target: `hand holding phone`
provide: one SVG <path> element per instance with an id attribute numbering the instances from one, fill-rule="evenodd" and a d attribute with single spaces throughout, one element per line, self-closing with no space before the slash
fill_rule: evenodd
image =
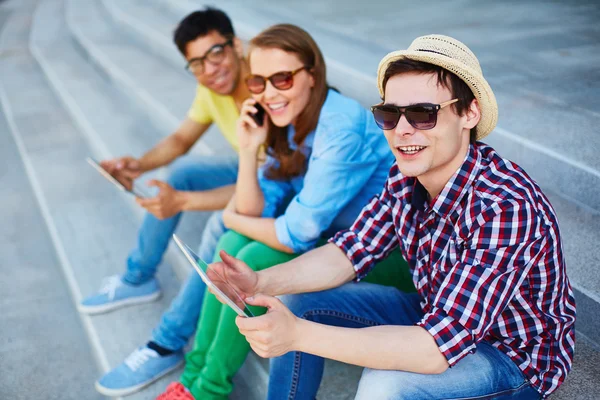
<path id="1" fill-rule="evenodd" d="M 238 145 L 241 150 L 247 150 L 256 151 L 266 142 L 268 131 L 265 121 L 267 112 L 255 99 L 249 97 L 242 105 L 239 118 L 237 124 L 236 132 L 238 140 Z"/>

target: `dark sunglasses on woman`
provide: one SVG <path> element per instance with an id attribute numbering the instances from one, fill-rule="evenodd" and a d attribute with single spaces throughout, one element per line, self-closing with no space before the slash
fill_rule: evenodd
<path id="1" fill-rule="evenodd" d="M 416 129 L 421 130 L 428 130 L 433 129 L 436 125 L 438 111 L 443 108 L 458 101 L 458 99 L 454 99 L 440 104 L 423 103 L 409 106 L 400 106 L 381 104 L 370 107 L 376 123 L 382 130 L 391 130 L 396 127 L 403 113 L 409 124 Z"/>
<path id="2" fill-rule="evenodd" d="M 251 75 L 246 78 L 245 82 L 249 91 L 254 94 L 259 94 L 265 91 L 267 81 L 271 82 L 272 86 L 279 90 L 289 90 L 293 85 L 293 79 L 295 74 L 305 69 L 310 69 L 310 66 L 304 66 L 292 71 L 284 71 L 275 73 L 268 77 L 264 77 L 260 75 Z"/>

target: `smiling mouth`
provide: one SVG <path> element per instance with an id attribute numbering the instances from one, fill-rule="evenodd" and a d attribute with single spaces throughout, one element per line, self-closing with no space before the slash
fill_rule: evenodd
<path id="1" fill-rule="evenodd" d="M 418 153 L 427 147 L 425 146 L 397 146 L 396 149 L 403 154 L 409 155 L 413 155 Z"/>
<path id="2" fill-rule="evenodd" d="M 289 103 L 290 102 L 282 102 L 280 103 L 275 103 L 267 104 L 267 108 L 268 107 L 270 111 L 276 112 L 281 110 L 285 108 Z"/>
<path id="3" fill-rule="evenodd" d="M 211 81 L 211 85 L 213 85 L 217 86 L 222 85 L 225 81 L 227 77 L 227 72 L 224 72 L 219 76 L 215 78 Z"/>

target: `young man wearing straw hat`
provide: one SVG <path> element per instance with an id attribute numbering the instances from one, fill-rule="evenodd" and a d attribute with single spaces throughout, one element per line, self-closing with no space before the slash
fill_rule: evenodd
<path id="1" fill-rule="evenodd" d="M 237 325 L 258 354 L 272 359 L 268 399 L 314 399 L 321 380 L 324 357 L 365 367 L 358 390 L 357 399 L 515 398 L 526 399 L 542 398 L 557 390 L 571 368 L 574 345 L 575 303 L 566 273 L 556 215 L 540 188 L 519 166 L 501 157 L 491 147 L 479 142 L 494 129 L 498 117 L 495 96 L 482 74 L 477 57 L 462 43 L 449 37 L 432 35 L 417 38 L 406 51 L 392 52 L 381 61 L 378 72 L 378 86 L 383 102 L 371 109 L 397 160 L 380 195 L 368 203 L 352 227 L 335 235 L 331 243 L 277 267 L 255 273 L 238 260 L 221 253 L 223 262 L 211 265 L 211 274 L 219 273 L 253 305 L 267 306 L 270 312 L 258 318 L 238 318 Z M 373 266 L 398 246 L 410 266 L 417 293 L 407 295 L 394 288 L 348 281 L 362 279 Z M 281 301 L 272 296 L 285 295 Z"/>

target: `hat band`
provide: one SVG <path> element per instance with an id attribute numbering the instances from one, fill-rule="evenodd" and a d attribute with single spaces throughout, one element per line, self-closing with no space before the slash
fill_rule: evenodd
<path id="1" fill-rule="evenodd" d="M 444 56 L 450 58 L 452 58 L 447 55 L 439 52 L 437 52 L 432 50 L 422 49 L 418 49 L 415 51 L 428 52 L 433 53 Z"/>

